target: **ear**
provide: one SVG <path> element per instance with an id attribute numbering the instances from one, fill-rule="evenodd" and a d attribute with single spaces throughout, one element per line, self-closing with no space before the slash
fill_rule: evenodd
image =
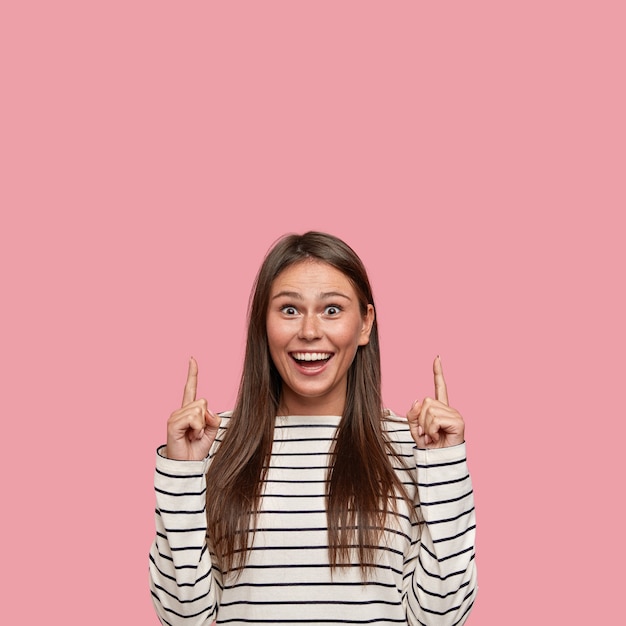
<path id="1" fill-rule="evenodd" d="M 363 317 L 363 323 L 360 334 L 358 346 L 367 345 L 369 342 L 370 334 L 372 329 L 375 318 L 375 312 L 374 308 L 372 304 L 368 304 L 366 313 Z"/>

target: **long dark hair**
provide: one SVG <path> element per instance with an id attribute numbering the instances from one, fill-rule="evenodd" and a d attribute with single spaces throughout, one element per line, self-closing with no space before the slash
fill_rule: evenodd
<path id="1" fill-rule="evenodd" d="M 272 285 L 277 276 L 290 265 L 307 260 L 319 260 L 341 271 L 351 282 L 357 295 L 362 314 L 366 315 L 368 304 L 375 305 L 365 266 L 355 252 L 343 241 L 329 234 L 311 231 L 301 235 L 288 235 L 280 239 L 267 254 L 257 275 L 249 303 L 246 351 L 237 401 L 229 425 L 209 467 L 207 479 L 207 509 L 208 531 L 214 553 L 223 572 L 241 569 L 248 558 L 249 534 L 255 531 L 263 485 L 272 449 L 274 426 L 281 395 L 282 381 L 270 355 L 267 336 L 266 319 Z M 383 412 L 381 394 L 380 354 L 377 323 L 374 319 L 368 343 L 359 347 L 348 372 L 346 403 L 331 452 L 327 488 L 327 516 L 330 565 L 333 569 L 349 564 L 353 549 L 357 553 L 363 576 L 374 562 L 375 553 L 390 507 L 395 510 L 397 495 L 409 502 L 406 491 L 393 468 L 389 456 L 393 451 L 382 430 Z"/>

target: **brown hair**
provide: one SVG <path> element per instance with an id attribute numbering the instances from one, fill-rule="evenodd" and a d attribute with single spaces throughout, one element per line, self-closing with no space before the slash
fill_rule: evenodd
<path id="1" fill-rule="evenodd" d="M 343 241 L 329 234 L 311 231 L 301 235 L 288 235 L 280 239 L 268 252 L 257 275 L 249 303 L 246 351 L 237 401 L 229 425 L 209 467 L 207 479 L 207 509 L 208 531 L 214 553 L 223 572 L 244 567 L 248 556 L 249 532 L 254 533 L 263 484 L 271 455 L 275 420 L 281 396 L 282 381 L 271 359 L 267 340 L 266 319 L 272 283 L 281 272 L 293 264 L 307 260 L 320 260 L 339 270 L 351 281 L 359 300 L 361 311 L 364 317 L 369 303 L 374 305 L 372 292 L 365 268 L 356 253 Z M 396 507 L 396 493 L 409 503 L 407 493 L 392 466 L 389 455 L 394 453 L 382 430 L 383 413 L 381 395 L 380 355 L 377 322 L 374 318 L 368 344 L 359 347 L 348 372 L 346 404 L 331 451 L 327 487 L 327 510 L 329 557 L 332 569 L 348 564 L 354 545 L 364 577 L 372 564 L 388 512 Z"/>

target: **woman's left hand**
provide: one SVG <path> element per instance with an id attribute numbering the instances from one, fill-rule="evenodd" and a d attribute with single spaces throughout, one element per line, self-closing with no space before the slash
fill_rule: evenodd
<path id="1" fill-rule="evenodd" d="M 416 400 L 407 415 L 412 436 L 419 448 L 440 448 L 458 445 L 464 442 L 464 420 L 458 411 L 448 405 L 447 389 L 443 374 L 440 358 L 434 359 L 433 368 L 435 387 L 435 399 L 427 397 L 422 400 Z"/>

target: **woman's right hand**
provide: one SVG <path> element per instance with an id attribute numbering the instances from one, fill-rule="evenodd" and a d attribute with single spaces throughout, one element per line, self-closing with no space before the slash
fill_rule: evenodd
<path id="1" fill-rule="evenodd" d="M 217 434 L 222 419 L 208 410 L 207 400 L 203 399 L 196 400 L 198 368 L 197 363 L 193 357 L 190 360 L 181 408 L 171 414 L 167 426 L 167 434 L 166 457 L 175 460 L 204 460 L 208 455 Z"/>

